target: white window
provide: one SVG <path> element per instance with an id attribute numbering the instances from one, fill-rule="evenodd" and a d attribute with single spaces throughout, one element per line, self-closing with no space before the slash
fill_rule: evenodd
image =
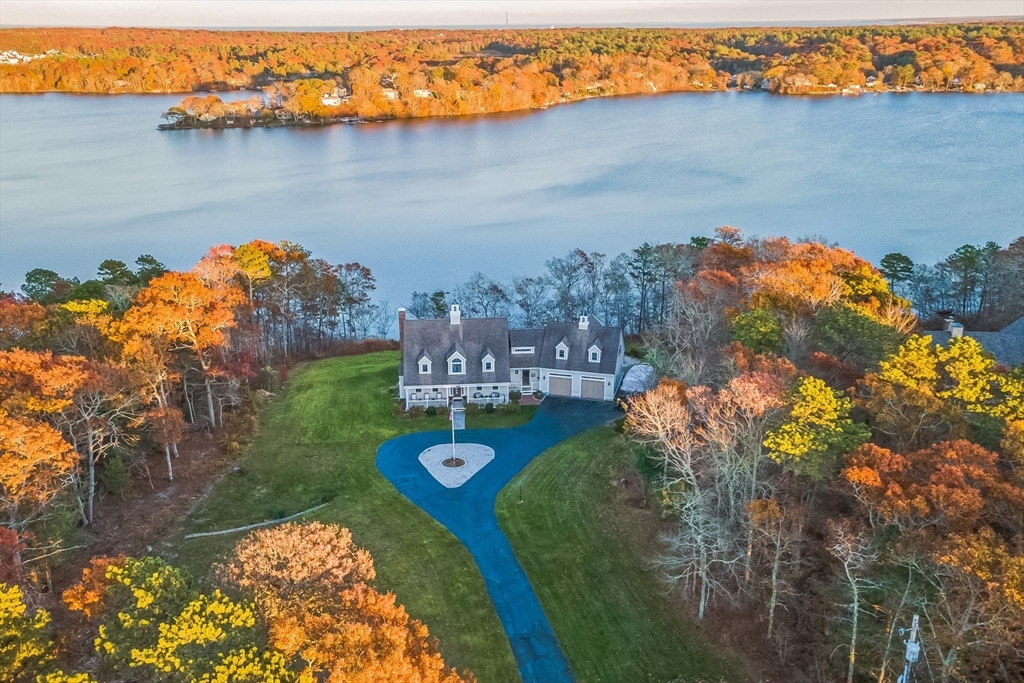
<path id="1" fill-rule="evenodd" d="M 484 370 L 489 372 L 493 370 L 493 363 L 490 361 L 485 361 L 484 364 Z"/>
<path id="2" fill-rule="evenodd" d="M 600 352 L 595 351 L 591 352 L 591 361 L 594 362 L 598 362 L 599 360 L 599 353 Z"/>
<path id="3" fill-rule="evenodd" d="M 429 365 L 425 363 L 423 363 L 420 368 L 420 372 L 423 373 L 429 373 Z"/>
<path id="4" fill-rule="evenodd" d="M 588 354 L 590 362 L 600 362 L 601 358 L 601 349 L 597 344 L 593 344 L 588 350 Z"/>
<path id="5" fill-rule="evenodd" d="M 517 355 L 527 354 L 531 354 L 535 352 L 535 347 L 512 347 L 511 353 Z"/>
<path id="6" fill-rule="evenodd" d="M 449 374 L 457 375 L 466 374 L 466 359 L 460 352 L 453 352 L 447 361 Z"/>
<path id="7" fill-rule="evenodd" d="M 559 347 L 556 351 L 557 358 L 560 359 L 565 359 L 567 354 L 567 349 L 563 347 Z"/>

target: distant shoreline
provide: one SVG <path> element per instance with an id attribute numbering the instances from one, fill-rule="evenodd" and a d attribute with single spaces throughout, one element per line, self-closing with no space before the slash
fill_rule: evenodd
<path id="1" fill-rule="evenodd" d="M 472 118 L 499 115 L 524 115 L 560 106 L 601 99 L 655 97 L 688 94 L 712 95 L 716 94 L 739 93 L 759 94 L 792 98 L 862 97 L 868 95 L 902 95 L 921 94 L 977 96 L 1009 94 L 1024 95 L 1020 92 L 991 90 L 977 91 L 958 89 L 893 88 L 871 89 L 847 92 L 826 90 L 801 93 L 773 93 L 757 89 L 748 90 L 729 88 L 730 89 L 684 90 L 594 95 L 553 103 L 549 105 L 511 110 L 462 114 L 444 114 L 425 116 L 368 117 L 348 116 L 317 119 L 263 119 L 256 117 L 228 122 L 222 119 L 203 121 L 196 119 L 174 123 L 159 124 L 156 129 L 162 131 L 253 129 L 258 128 L 270 129 L 281 128 L 307 128 L 405 121 L 417 121 Z"/>

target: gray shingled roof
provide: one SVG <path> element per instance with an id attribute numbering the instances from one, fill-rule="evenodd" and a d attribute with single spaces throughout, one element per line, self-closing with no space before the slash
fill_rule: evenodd
<path id="1" fill-rule="evenodd" d="M 592 321 L 587 330 L 580 330 L 578 322 L 568 323 L 549 323 L 545 326 L 539 366 L 555 370 L 586 372 L 614 375 L 616 370 L 617 354 L 621 332 L 619 328 L 595 325 Z M 597 364 L 589 361 L 588 351 L 593 344 L 599 341 L 602 348 L 601 359 Z M 556 347 L 563 339 L 569 347 L 567 358 L 563 360 L 556 359 Z"/>
<path id="2" fill-rule="evenodd" d="M 438 319 L 406 320 L 404 326 L 404 348 L 407 352 L 403 353 L 401 373 L 407 385 L 495 383 L 510 381 L 508 327 L 506 318 L 462 318 L 459 325 L 451 325 L 449 318 Z M 449 375 L 447 360 L 455 350 L 466 358 L 466 375 Z M 482 360 L 488 349 L 495 360 L 494 373 L 483 373 Z M 418 363 L 425 353 L 431 361 L 431 372 L 428 376 L 419 373 Z"/>
<path id="3" fill-rule="evenodd" d="M 540 360 L 544 337 L 544 328 L 527 328 L 525 329 L 513 329 L 509 330 L 510 343 L 511 347 L 534 347 L 535 351 L 533 354 L 516 354 L 510 355 L 510 367 L 515 368 L 529 368 L 540 367 Z"/>
<path id="4" fill-rule="evenodd" d="M 999 363 L 1011 367 L 1024 363 L 1024 316 L 1002 330 L 997 332 L 964 331 L 964 335 L 976 339 L 988 351 L 993 354 Z M 934 342 L 945 345 L 950 338 L 948 331 L 928 332 Z"/>

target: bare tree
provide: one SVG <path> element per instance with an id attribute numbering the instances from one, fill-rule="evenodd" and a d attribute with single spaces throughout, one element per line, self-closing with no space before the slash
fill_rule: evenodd
<path id="1" fill-rule="evenodd" d="M 390 334 L 394 326 L 396 317 L 396 311 L 389 300 L 384 299 L 379 302 L 374 309 L 373 318 L 373 324 L 376 335 L 381 339 L 388 339 Z"/>
<path id="2" fill-rule="evenodd" d="M 845 522 L 830 522 L 828 548 L 829 553 L 838 560 L 842 569 L 843 580 L 849 592 L 847 606 L 851 625 L 846 683 L 853 683 L 856 665 L 858 628 L 862 602 L 865 591 L 877 585 L 866 573 L 877 562 L 877 552 L 871 547 L 869 535 L 855 529 Z"/>
<path id="3" fill-rule="evenodd" d="M 540 325 L 549 317 L 550 301 L 550 289 L 547 281 L 542 277 L 513 278 L 513 293 L 514 301 L 520 312 L 520 320 L 522 325 L 526 327 L 534 327 Z"/>
<path id="4" fill-rule="evenodd" d="M 465 282 L 456 287 L 454 298 L 460 305 L 463 314 L 469 317 L 508 317 L 511 299 L 508 292 L 504 286 L 477 271 Z"/>

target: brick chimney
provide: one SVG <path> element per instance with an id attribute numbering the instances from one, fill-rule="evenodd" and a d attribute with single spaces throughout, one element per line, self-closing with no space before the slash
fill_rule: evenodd
<path id="1" fill-rule="evenodd" d="M 461 321 L 461 317 L 460 306 L 457 304 L 451 304 L 450 311 L 450 321 L 451 325 L 460 325 Z"/>
<path id="2" fill-rule="evenodd" d="M 406 310 L 403 306 L 398 309 L 398 330 L 399 334 L 400 350 L 404 350 L 404 327 L 406 316 Z"/>

